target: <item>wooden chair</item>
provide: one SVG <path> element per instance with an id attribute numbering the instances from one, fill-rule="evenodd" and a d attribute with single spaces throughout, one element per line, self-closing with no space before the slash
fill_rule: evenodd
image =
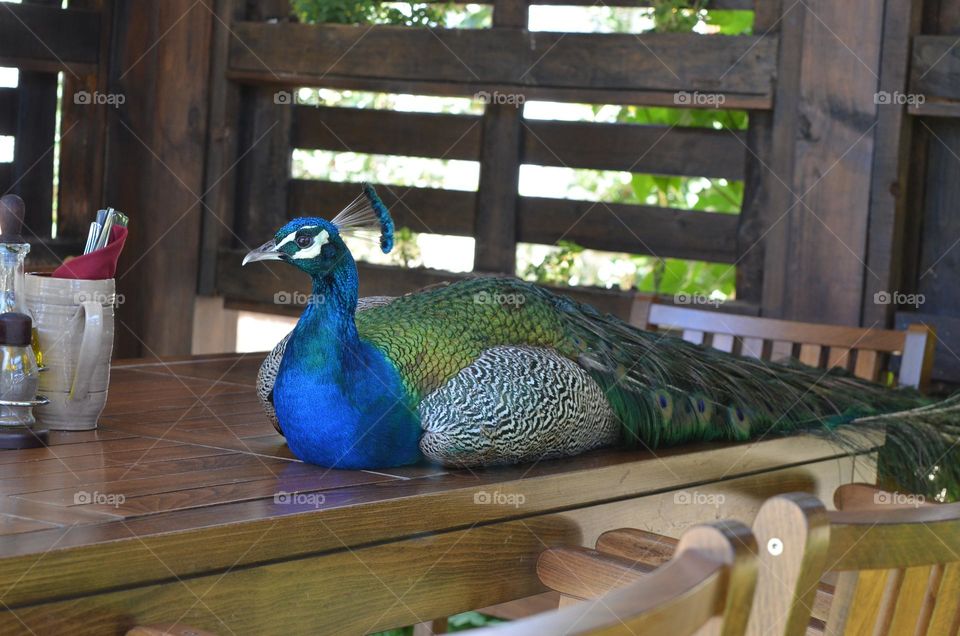
<path id="1" fill-rule="evenodd" d="M 659 303 L 649 296 L 637 295 L 631 310 L 630 323 L 643 329 L 677 331 L 687 341 L 708 346 L 739 355 L 776 361 L 792 357 L 808 365 L 821 368 L 841 367 L 866 380 L 880 381 L 890 355 L 897 354 L 900 358 L 900 367 L 897 379 L 899 385 L 924 389 L 928 384 L 933 364 L 933 354 L 936 337 L 933 329 L 926 325 L 910 325 L 906 331 L 815 324 L 732 314 Z"/>
<path id="2" fill-rule="evenodd" d="M 759 547 L 759 568 L 755 596 L 747 633 L 758 636 L 817 634 L 957 635 L 960 630 L 960 504 L 932 505 L 921 502 L 898 501 L 897 496 L 863 484 L 839 488 L 834 498 L 845 509 L 828 513 L 820 501 L 806 494 L 776 496 L 763 504 L 752 527 Z M 626 577 L 643 578 L 642 571 L 660 562 L 672 548 L 672 539 L 631 529 L 608 531 L 597 540 L 597 551 L 552 549 L 543 554 L 538 572 L 545 585 L 577 599 L 610 592 L 617 576 L 628 570 Z M 576 580 L 559 575 L 565 568 L 578 567 Z"/>
<path id="3" fill-rule="evenodd" d="M 683 534 L 671 559 L 655 570 L 590 602 L 578 603 L 556 610 L 493 628 L 471 631 L 479 636 L 529 636 L 603 634 L 628 635 L 666 633 L 675 636 L 704 633 L 732 636 L 745 633 L 757 575 L 756 545 L 748 528 L 736 522 L 721 522 L 693 527 Z M 617 565 L 620 573 L 631 571 L 611 556 L 608 561 Z M 579 578 L 579 570 L 568 570 L 564 573 L 572 580 Z"/>

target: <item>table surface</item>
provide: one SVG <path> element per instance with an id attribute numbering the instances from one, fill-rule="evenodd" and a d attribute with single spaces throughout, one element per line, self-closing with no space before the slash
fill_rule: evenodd
<path id="1" fill-rule="evenodd" d="M 427 465 L 372 471 L 342 471 L 304 464 L 294 458 L 263 413 L 253 390 L 262 353 L 147 361 L 121 361 L 113 367 L 109 400 L 97 431 L 53 433 L 49 448 L 0 452 L 0 598 L 7 609 L 121 589 L 357 548 L 612 502 L 823 461 L 841 456 L 841 451 L 813 438 L 778 439 L 743 445 L 703 445 L 653 452 L 604 450 L 574 458 L 483 470 L 453 470 Z"/>

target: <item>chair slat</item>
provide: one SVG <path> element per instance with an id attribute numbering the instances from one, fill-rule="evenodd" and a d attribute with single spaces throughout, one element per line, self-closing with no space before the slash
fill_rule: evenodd
<path id="1" fill-rule="evenodd" d="M 927 634 L 931 636 L 956 636 L 960 631 L 960 602 L 956 602 L 960 597 L 960 562 L 949 563 L 944 567 L 938 590 L 939 594 L 934 605 Z"/>
<path id="2" fill-rule="evenodd" d="M 682 336 L 683 340 L 685 340 L 694 344 L 703 344 L 705 337 L 705 333 L 699 330 L 685 329 Z"/>
<path id="3" fill-rule="evenodd" d="M 828 350 L 828 357 L 827 364 L 828 368 L 835 368 L 850 369 L 852 362 L 852 354 L 850 348 L 838 347 L 830 347 Z"/>
<path id="4" fill-rule="evenodd" d="M 873 381 L 877 379 L 880 371 L 880 358 L 877 351 L 869 350 L 858 350 L 857 353 L 854 374 L 859 378 Z"/>
<path id="5" fill-rule="evenodd" d="M 800 347 L 799 360 L 804 364 L 815 367 L 820 367 L 821 359 L 823 349 L 820 345 L 803 343 Z"/>
<path id="6" fill-rule="evenodd" d="M 942 571 L 942 566 L 919 566 L 906 569 L 896 602 L 893 616 L 890 626 L 890 634 L 926 634 L 932 610 L 934 605 Z"/>
<path id="7" fill-rule="evenodd" d="M 918 324 L 908 326 L 901 357 L 901 365 L 898 380 L 899 384 L 916 388 L 923 390 L 929 381 L 933 363 L 933 357 L 932 353 L 935 345 L 935 334 L 932 328 L 926 325 Z"/>
<path id="8" fill-rule="evenodd" d="M 741 356 L 761 359 L 763 356 L 764 340 L 760 338 L 748 337 L 743 337 L 742 339 Z"/>
<path id="9" fill-rule="evenodd" d="M 896 570 L 854 570 L 840 572 L 825 633 L 838 635 L 851 634 L 887 634 L 902 577 L 902 571 Z"/>
<path id="10" fill-rule="evenodd" d="M 774 341 L 771 346 L 770 361 L 779 362 L 793 357 L 793 351 L 794 345 L 792 342 L 782 341 Z"/>
<path id="11" fill-rule="evenodd" d="M 735 340 L 733 335 L 717 333 L 713 335 L 711 346 L 715 349 L 729 353 L 733 353 Z"/>

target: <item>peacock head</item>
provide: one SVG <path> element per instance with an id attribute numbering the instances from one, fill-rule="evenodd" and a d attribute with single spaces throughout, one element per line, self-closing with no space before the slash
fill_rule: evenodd
<path id="1" fill-rule="evenodd" d="M 348 264 L 352 265 L 353 260 L 342 236 L 354 231 L 378 228 L 380 232 L 380 249 L 386 254 L 392 249 L 394 241 L 394 225 L 389 213 L 371 185 L 364 184 L 362 194 L 330 221 L 316 217 L 303 217 L 292 220 L 278 230 L 273 239 L 248 253 L 243 260 L 243 265 L 257 261 L 280 260 L 291 264 L 315 278 L 322 278 L 341 269 Z"/>

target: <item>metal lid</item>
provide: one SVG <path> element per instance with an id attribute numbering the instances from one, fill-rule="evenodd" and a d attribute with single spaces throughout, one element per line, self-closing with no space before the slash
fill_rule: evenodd
<path id="1" fill-rule="evenodd" d="M 30 345 L 32 338 L 32 321 L 29 315 L 13 312 L 0 314 L 0 345 L 23 346 Z"/>

